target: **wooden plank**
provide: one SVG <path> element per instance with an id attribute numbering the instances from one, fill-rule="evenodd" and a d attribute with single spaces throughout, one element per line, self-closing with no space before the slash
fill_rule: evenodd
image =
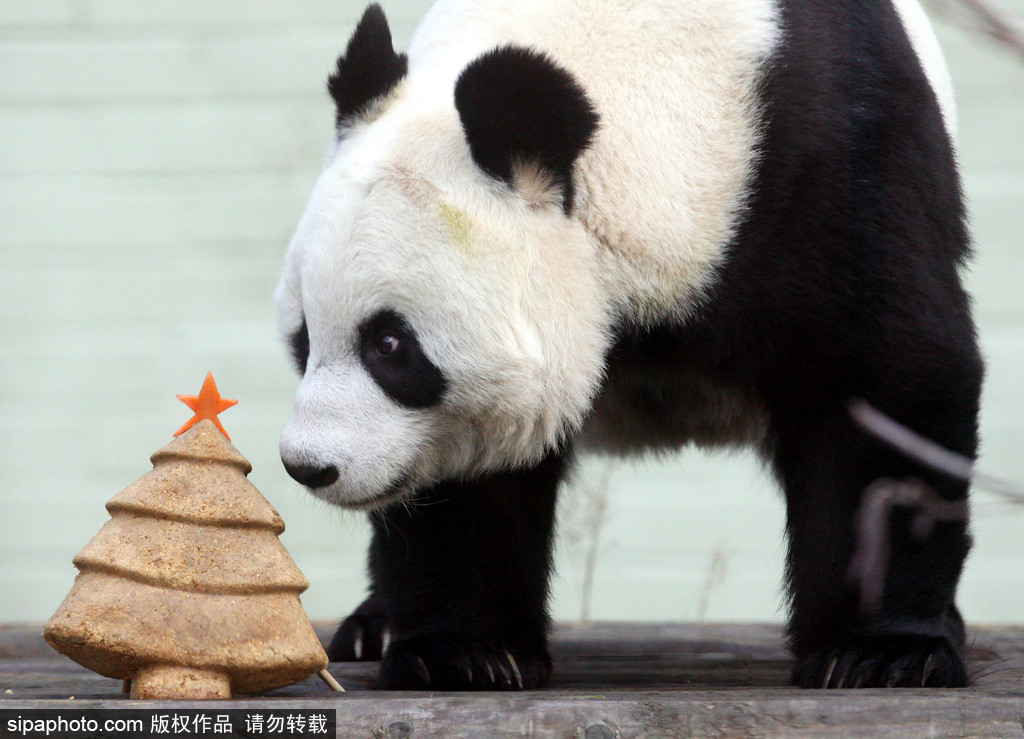
<path id="1" fill-rule="evenodd" d="M 1024 627 L 984 628 L 973 631 L 971 654 L 976 683 L 964 690 L 866 690 L 808 691 L 788 687 L 787 677 L 791 662 L 783 643 L 781 628 L 774 625 L 613 624 L 559 625 L 552 638 L 556 674 L 549 689 L 520 693 L 383 693 L 371 690 L 376 663 L 332 663 L 330 670 L 349 692 L 332 694 L 316 677 L 260 697 L 231 700 L 230 708 L 315 708 L 336 710 L 339 736 L 444 736 L 448 737 L 571 736 L 603 739 L 607 737 L 760 736 L 818 737 L 1022 736 L 1024 714 Z M 119 681 L 98 677 L 50 650 L 40 639 L 38 627 L 0 627 L 0 708 L 68 707 L 72 698 L 75 709 L 144 707 L 121 696 Z M 203 703 L 165 702 L 161 709 L 211 707 Z M 329 636 L 331 624 L 319 624 L 320 637 Z"/>

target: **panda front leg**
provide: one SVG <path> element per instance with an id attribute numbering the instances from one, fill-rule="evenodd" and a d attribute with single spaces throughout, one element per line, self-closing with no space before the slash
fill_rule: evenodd
<path id="1" fill-rule="evenodd" d="M 382 600 L 372 585 L 370 592 L 364 601 L 347 617 L 341 623 L 326 650 L 330 661 L 377 661 L 381 659 L 386 638 L 386 624 Z"/>
<path id="2" fill-rule="evenodd" d="M 969 682 L 963 656 L 964 626 L 954 604 L 956 586 L 970 543 L 966 521 L 938 523 L 925 535 L 913 531 L 913 511 L 896 509 L 886 523 L 890 528 L 889 554 L 881 603 L 876 612 L 863 613 L 857 588 L 848 575 L 856 540 L 855 519 L 865 488 L 875 479 L 914 477 L 927 483 L 946 500 L 965 500 L 967 485 L 926 471 L 885 448 L 854 427 L 841 403 L 830 413 L 809 412 L 794 405 L 776 417 L 775 464 L 786 490 L 789 545 L 787 571 L 791 594 L 790 643 L 797 660 L 791 680 L 798 686 L 812 688 L 876 687 L 961 687 Z M 926 423 L 934 408 L 906 420 L 918 428 L 964 453 L 974 455 L 974 414 L 969 410 L 947 417 L 929 430 Z"/>
<path id="3" fill-rule="evenodd" d="M 394 505 L 371 516 L 374 529 L 370 560 L 373 584 L 368 611 L 381 610 L 392 640 L 383 655 L 378 685 L 381 689 L 514 690 L 543 686 L 552 671 L 547 642 L 548 620 L 547 603 L 556 492 L 567 466 L 567 454 L 552 454 L 532 468 L 497 473 L 467 482 L 447 482 L 420 493 L 408 503 Z"/>

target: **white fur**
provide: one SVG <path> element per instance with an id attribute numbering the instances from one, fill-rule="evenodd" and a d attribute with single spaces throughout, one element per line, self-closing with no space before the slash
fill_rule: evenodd
<path id="1" fill-rule="evenodd" d="M 952 81 L 941 49 L 930 22 L 918 0 L 894 0 L 894 5 L 901 18 L 902 23 L 938 101 L 942 113 L 945 126 L 953 143 L 957 141 L 957 122 Z"/>
<path id="2" fill-rule="evenodd" d="M 309 328 L 311 355 L 295 404 L 295 413 L 281 440 L 282 456 L 294 462 L 339 468 L 340 480 L 318 494 L 347 506 L 368 506 L 385 489 L 404 477 L 408 489 L 448 476 L 471 474 L 514 461 L 531 461 L 580 423 L 600 380 L 608 311 L 594 271 L 594 248 L 577 221 L 565 218 L 556 202 L 523 198 L 491 181 L 472 163 L 453 105 L 434 95 L 403 100 L 401 91 L 373 125 L 353 125 L 319 179 L 293 241 L 278 292 L 280 327 L 286 335 L 295 330 L 304 314 Z M 362 368 L 355 353 L 356 328 L 363 319 L 386 307 L 406 315 L 426 352 L 445 373 L 450 387 L 439 407 L 414 411 L 402 408 L 383 393 Z"/>

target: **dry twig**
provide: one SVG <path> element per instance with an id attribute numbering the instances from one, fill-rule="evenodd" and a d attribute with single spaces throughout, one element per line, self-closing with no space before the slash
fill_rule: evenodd
<path id="1" fill-rule="evenodd" d="M 911 478 L 906 480 L 881 479 L 874 482 L 864 493 L 856 524 L 856 545 L 848 573 L 850 580 L 859 587 L 861 612 L 867 615 L 877 614 L 880 610 L 891 550 L 890 543 L 890 513 L 895 506 L 916 509 L 911 525 L 912 533 L 921 539 L 929 536 L 935 524 L 941 522 L 966 521 L 968 514 L 967 499 L 945 500 L 921 480 Z M 898 423 L 862 400 L 853 400 L 850 405 L 851 416 L 864 430 L 911 458 L 937 471 L 987 490 L 1014 504 L 1024 504 L 1024 491 L 1018 486 L 979 470 L 971 459 L 951 451 Z"/>
<path id="2" fill-rule="evenodd" d="M 1021 30 L 1019 25 L 1006 18 L 1004 13 L 994 8 L 988 0 L 933 0 L 932 4 L 941 9 L 948 11 L 955 5 L 964 8 L 980 22 L 976 29 L 988 36 L 1011 48 L 1024 57 L 1024 34 Z"/>
<path id="3" fill-rule="evenodd" d="M 326 668 L 325 668 L 317 673 L 321 680 L 334 692 L 346 692 L 340 684 L 331 674 Z"/>
<path id="4" fill-rule="evenodd" d="M 966 499 L 948 501 L 943 499 L 930 487 L 920 480 L 910 479 L 901 481 L 883 478 L 874 482 L 864 493 L 856 524 L 856 548 L 849 567 L 848 576 L 858 587 L 860 594 L 860 610 L 865 615 L 877 614 L 880 610 L 891 550 L 890 541 L 890 513 L 895 506 L 917 508 L 910 530 L 920 539 L 928 537 L 936 523 L 967 520 L 968 504 Z"/>
<path id="5" fill-rule="evenodd" d="M 1024 488 L 978 469 L 973 460 L 950 450 L 918 434 L 879 411 L 862 399 L 854 399 L 848 407 L 854 421 L 867 432 L 914 460 L 932 469 L 989 491 L 1014 504 L 1024 504 Z"/>

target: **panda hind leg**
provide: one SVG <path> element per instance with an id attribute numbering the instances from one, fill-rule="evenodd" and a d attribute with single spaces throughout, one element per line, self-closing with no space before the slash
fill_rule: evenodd
<path id="1" fill-rule="evenodd" d="M 392 639 L 383 655 L 377 688 L 385 689 L 424 690 L 517 690 L 541 687 L 552 673 L 547 640 L 548 621 L 547 602 L 556 493 L 568 463 L 565 454 L 552 454 L 532 468 L 501 472 L 468 481 L 447 482 L 420 493 L 413 501 L 373 514 L 374 535 L 371 550 L 371 573 Z"/>
<path id="2" fill-rule="evenodd" d="M 781 427 L 776 439 L 775 464 L 786 490 L 789 547 L 787 569 L 791 600 L 789 640 L 797 660 L 792 675 L 793 684 L 809 688 L 893 687 L 963 687 L 969 682 L 963 653 L 964 625 L 954 603 L 957 582 L 970 544 L 966 521 L 939 522 L 924 536 L 914 526 L 915 510 L 896 508 L 889 518 L 888 560 L 880 606 L 866 611 L 860 600 L 858 585 L 850 579 L 849 566 L 856 544 L 855 519 L 864 489 L 878 478 L 916 478 L 924 481 L 945 500 L 963 500 L 967 494 L 967 485 L 927 471 L 870 439 L 852 424 L 841 405 L 832 414 L 794 414 Z M 974 410 L 969 405 L 961 411 L 910 413 L 909 423 L 953 449 L 974 456 Z"/>
<path id="3" fill-rule="evenodd" d="M 961 646 L 946 636 L 930 636 L 908 633 L 888 635 L 852 637 L 831 649 L 813 652 L 797 662 L 791 678 L 798 687 L 815 688 L 908 687 L 964 687 L 969 683 L 966 665 L 961 652 Z"/>

